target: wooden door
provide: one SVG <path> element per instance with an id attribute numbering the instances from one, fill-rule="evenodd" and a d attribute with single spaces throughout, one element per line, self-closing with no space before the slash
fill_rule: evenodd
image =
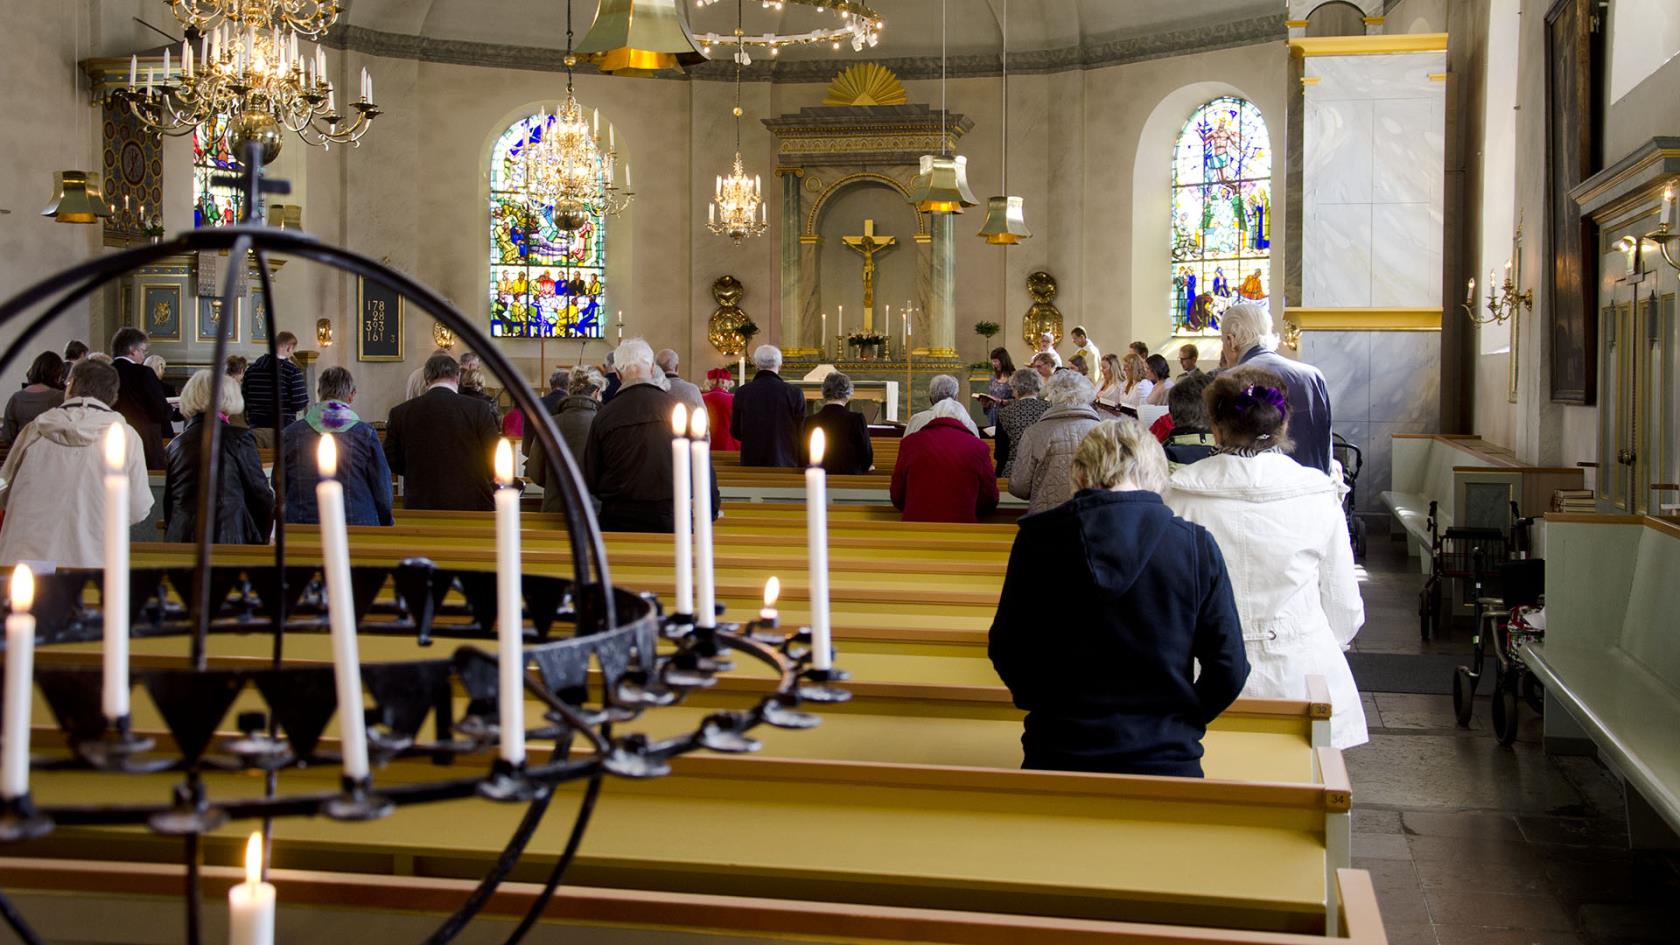
<path id="1" fill-rule="evenodd" d="M 1596 19 L 1593 0 L 1556 0 L 1547 15 L 1546 151 L 1547 167 L 1547 233 L 1546 250 L 1549 308 L 1551 399 L 1557 402 L 1585 405 L 1594 403 L 1597 383 L 1597 244 L 1594 224 L 1582 215 L 1570 192 L 1591 174 L 1597 166 L 1598 102 Z"/>

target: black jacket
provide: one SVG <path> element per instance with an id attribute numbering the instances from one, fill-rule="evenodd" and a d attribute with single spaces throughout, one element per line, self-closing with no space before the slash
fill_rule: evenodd
<path id="1" fill-rule="evenodd" d="M 672 412 L 678 401 L 651 383 L 637 383 L 622 387 L 611 403 L 600 406 L 589 428 L 583 456 L 583 477 L 592 496 L 600 502 L 600 526 L 604 531 L 673 532 Z M 711 478 L 714 519 L 719 507 L 715 470 Z"/>
<path id="2" fill-rule="evenodd" d="M 155 372 L 142 364 L 116 357 L 111 364 L 117 372 L 120 386 L 114 407 L 137 432 L 143 445 L 147 469 L 165 469 L 164 431 L 169 429 L 173 412 L 167 401 L 167 393 Z"/>
<path id="3" fill-rule="evenodd" d="M 740 460 L 742 466 L 797 467 L 806 451 L 796 442 L 806 410 L 804 395 L 799 388 L 786 382 L 775 372 L 759 371 L 752 380 L 735 391 L 730 433 L 741 443 Z"/>
<path id="4" fill-rule="evenodd" d="M 263 472 L 254 435 L 249 429 L 223 422 L 220 433 L 219 477 L 220 486 L 217 498 L 217 522 L 212 541 L 221 544 L 267 544 L 273 519 L 274 495 L 268 478 Z M 166 449 L 166 477 L 163 501 L 166 542 L 195 542 L 198 507 L 201 442 L 206 430 L 202 415 L 194 417 Z"/>
<path id="5" fill-rule="evenodd" d="M 493 458 L 500 432 L 495 410 L 487 402 L 436 385 L 420 396 L 392 408 L 387 424 L 384 451 L 392 474 L 404 476 L 404 508 L 491 511 L 494 507 Z"/>
<path id="6" fill-rule="evenodd" d="M 805 420 L 800 445 L 800 451 L 805 463 L 809 465 L 809 447 L 812 431 L 820 427 L 824 430 L 825 446 L 822 466 L 831 475 L 866 474 L 874 463 L 873 450 L 866 421 L 861 414 L 841 404 L 825 404 L 822 409 Z"/>
<path id="7" fill-rule="evenodd" d="M 242 392 L 245 400 L 247 425 L 257 429 L 274 427 L 275 415 L 272 408 L 275 388 L 273 374 L 275 363 L 279 366 L 280 426 L 282 430 L 296 419 L 299 413 L 308 406 L 308 393 L 302 369 L 290 359 L 280 360 L 265 353 L 250 364 L 242 382 Z"/>
<path id="8" fill-rule="evenodd" d="M 1028 711 L 1023 738 L 1026 768 L 1199 776 L 1205 727 L 1238 696 L 1249 673 L 1240 624 L 1223 558 L 1211 535 L 1202 527 L 1174 517 L 1156 493 L 1083 490 L 1065 505 L 1021 519 L 988 645 L 991 659 L 1018 707 Z"/>

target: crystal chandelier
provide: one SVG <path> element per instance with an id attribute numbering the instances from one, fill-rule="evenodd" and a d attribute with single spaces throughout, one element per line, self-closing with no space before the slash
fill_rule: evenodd
<path id="1" fill-rule="evenodd" d="M 701 43 L 702 52 L 709 53 L 711 45 L 758 46 L 767 48 L 771 56 L 777 56 L 782 47 L 827 44 L 835 51 L 848 44 L 855 53 L 876 46 L 885 23 L 883 17 L 866 4 L 857 0 L 759 0 L 764 9 L 781 11 L 788 2 L 835 14 L 839 19 L 838 26 L 816 29 L 802 33 L 779 33 L 767 32 L 746 37 L 739 28 L 734 34 L 706 33 L 695 34 L 694 38 Z M 719 0 L 696 0 L 696 6 L 702 8 L 715 4 Z"/>
<path id="2" fill-rule="evenodd" d="M 201 33 L 193 20 L 183 18 L 190 35 L 181 45 L 178 71 L 172 67 L 170 50 L 166 49 L 161 76 L 148 67 L 141 85 L 137 57 L 132 57 L 128 87 L 114 93 L 146 128 L 160 134 L 178 136 L 219 120 L 226 121 L 234 155 L 242 155 L 250 142 L 261 145 L 263 162 L 271 161 L 280 151 L 284 131 L 291 131 L 309 145 L 356 144 L 381 113 L 373 102 L 372 80 L 364 67 L 357 97 L 341 112 L 335 87 L 328 77 L 325 53 L 317 44 L 304 50 L 298 37 L 310 34 L 289 25 L 296 19 L 323 31 L 336 17 L 337 7 L 290 0 L 215 3 L 178 0 L 173 4 L 179 16 L 183 7 L 191 8 L 200 21 L 221 20 Z M 237 9 L 205 18 L 203 10 L 211 6 Z"/>
<path id="3" fill-rule="evenodd" d="M 191 30 L 203 33 L 230 22 L 239 30 L 248 27 L 259 28 L 274 26 L 315 39 L 322 37 L 336 21 L 343 8 L 336 0 L 233 0 L 166 0 L 178 21 Z"/>
<path id="4" fill-rule="evenodd" d="M 566 98 L 551 121 L 541 126 L 540 137 L 526 150 L 528 187 L 533 210 L 551 206 L 555 224 L 563 231 L 575 231 L 594 214 L 619 215 L 635 198 L 630 186 L 630 167 L 626 165 L 623 189 L 615 185 L 617 160 L 615 134 L 609 123 L 607 148 L 601 148 L 598 109 L 588 122 L 574 94 L 572 68 L 576 60 L 572 47 L 573 36 L 571 2 L 567 2 Z"/>
<path id="5" fill-rule="evenodd" d="M 747 237 L 760 235 L 768 228 L 767 208 L 762 199 L 761 181 L 758 175 L 748 177 L 744 168 L 740 145 L 740 121 L 743 114 L 741 103 L 741 88 L 742 70 L 751 60 L 743 45 L 736 43 L 735 104 L 733 110 L 735 141 L 735 152 L 730 176 L 717 178 L 713 200 L 708 206 L 708 228 L 713 234 L 729 236 L 736 243 Z M 737 0 L 738 21 L 734 36 L 738 39 L 743 35 L 742 18 L 743 0 Z"/>

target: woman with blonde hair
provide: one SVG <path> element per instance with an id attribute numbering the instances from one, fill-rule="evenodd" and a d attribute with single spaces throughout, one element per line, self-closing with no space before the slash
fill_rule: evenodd
<path id="1" fill-rule="evenodd" d="M 989 641 L 989 655 L 1018 707 L 1027 711 L 1022 739 L 1025 768 L 1201 777 L 1202 739 L 1208 724 L 1235 700 L 1249 672 L 1238 614 L 1220 550 L 1207 530 L 1173 516 L 1157 492 L 1167 480 L 1167 463 L 1159 443 L 1137 422 L 1128 418 L 1098 423 L 1080 442 L 1073 461 L 1074 497 L 1063 505 L 1020 519 Z M 1044 593 L 1056 588 L 1055 619 L 1047 619 Z"/>
<path id="2" fill-rule="evenodd" d="M 1203 525 L 1213 534 L 1229 563 L 1248 659 L 1253 668 L 1243 692 L 1244 696 L 1304 699 L 1308 674 L 1326 677 L 1332 701 L 1331 742 L 1335 748 L 1350 748 L 1369 740 L 1360 697 L 1343 651 L 1364 623 L 1364 611 L 1337 482 L 1289 457 L 1290 402 L 1282 378 L 1266 369 L 1249 367 L 1221 372 L 1204 392 L 1215 445 L 1214 454 L 1175 471 L 1166 501 L 1180 517 Z"/>
<path id="3" fill-rule="evenodd" d="M 1102 356 L 1098 397 L 1099 401 L 1112 406 L 1118 406 L 1125 392 L 1121 361 L 1121 356 L 1115 353 L 1109 353 Z"/>
<path id="4" fill-rule="evenodd" d="M 196 540 L 201 449 L 211 423 L 219 424 L 219 482 L 212 542 L 228 544 L 266 544 L 272 526 L 274 495 L 268 477 L 264 475 L 252 430 L 229 423 L 228 416 L 243 413 L 245 406 L 241 387 L 224 373 L 207 369 L 196 372 L 183 387 L 179 409 L 188 422 L 182 433 L 171 440 L 165 449 L 166 475 L 163 503 L 166 542 L 191 542 Z M 214 383 L 220 386 L 216 417 L 207 417 Z"/>
<path id="5" fill-rule="evenodd" d="M 1154 385 L 1148 377 L 1146 363 L 1143 357 L 1131 350 L 1122 359 L 1121 366 L 1123 381 L 1119 404 L 1135 409 L 1146 404 Z"/>

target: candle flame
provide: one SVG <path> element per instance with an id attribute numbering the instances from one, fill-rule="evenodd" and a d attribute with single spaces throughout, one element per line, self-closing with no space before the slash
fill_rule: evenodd
<path id="1" fill-rule="evenodd" d="M 708 431 L 708 411 L 700 410 L 693 413 L 690 425 L 690 431 L 692 439 L 706 439 Z"/>
<path id="2" fill-rule="evenodd" d="M 813 430 L 810 440 L 810 465 L 815 466 L 820 466 L 825 452 L 825 437 L 823 429 L 819 427 Z"/>
<path id="3" fill-rule="evenodd" d="M 26 613 L 30 608 L 33 602 L 34 584 L 32 572 L 27 564 L 20 563 L 15 567 L 11 577 L 10 592 L 11 608 L 13 613 Z"/>
<path id="4" fill-rule="evenodd" d="M 505 486 L 511 485 L 513 478 L 513 457 L 511 443 L 507 438 L 501 438 L 498 442 L 495 453 L 494 462 L 495 477 L 500 484 Z"/>
<path id="5" fill-rule="evenodd" d="M 105 459 L 108 471 L 115 473 L 121 473 L 126 463 L 126 423 L 119 421 L 109 425 L 105 436 L 104 449 Z"/>
<path id="6" fill-rule="evenodd" d="M 336 474 L 337 457 L 338 455 L 333 434 L 322 434 L 317 453 L 318 467 L 320 476 L 324 478 L 333 478 Z"/>
<path id="7" fill-rule="evenodd" d="M 764 608 L 769 609 L 774 607 L 779 597 L 780 586 L 779 577 L 773 575 L 766 580 L 763 595 Z"/>
<path id="8" fill-rule="evenodd" d="M 247 884 L 254 886 L 261 883 L 263 855 L 262 833 L 258 832 L 253 832 L 248 839 L 245 856 L 245 871 Z"/>
<path id="9" fill-rule="evenodd" d="M 672 412 L 672 426 L 675 437 L 682 438 L 688 429 L 688 412 L 685 404 L 678 403 Z"/>

